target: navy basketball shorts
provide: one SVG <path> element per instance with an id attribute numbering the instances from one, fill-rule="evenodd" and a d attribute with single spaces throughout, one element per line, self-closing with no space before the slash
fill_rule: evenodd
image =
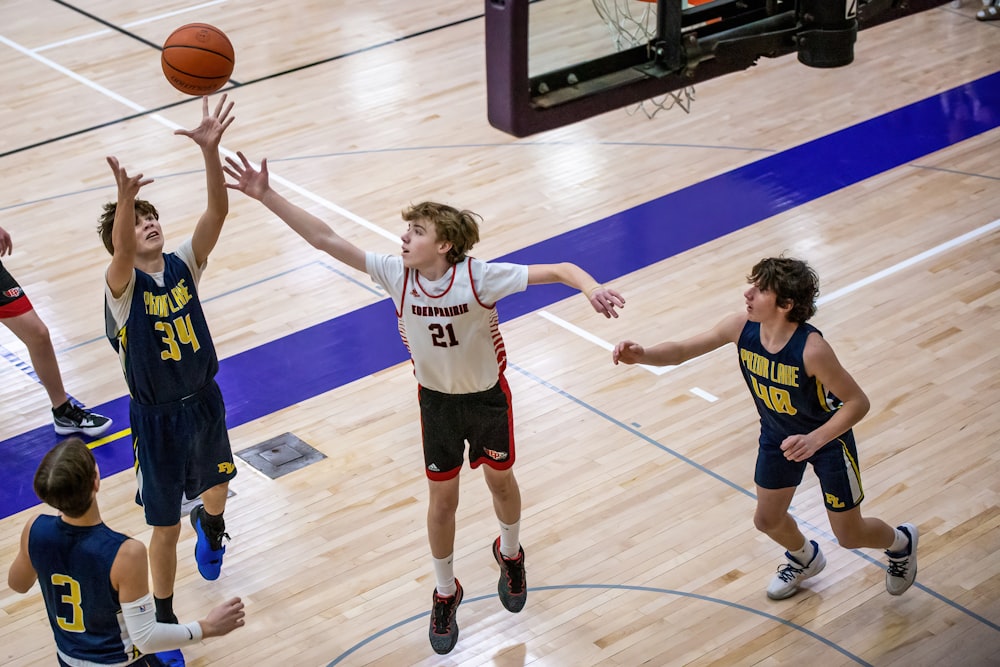
<path id="1" fill-rule="evenodd" d="M 19 316 L 32 310 L 33 306 L 24 292 L 13 276 L 8 272 L 1 262 L 0 265 L 0 319 Z"/>
<path id="2" fill-rule="evenodd" d="M 465 442 L 469 441 L 469 465 L 474 469 L 483 464 L 498 470 L 509 469 L 515 462 L 513 416 L 510 391 L 506 379 L 501 375 L 497 384 L 485 391 L 467 394 L 446 394 L 422 387 L 418 388 L 425 469 L 428 478 L 435 481 L 452 479 L 458 475 L 464 462 Z"/>
<path id="3" fill-rule="evenodd" d="M 172 403 L 152 406 L 130 402 L 130 415 L 134 453 L 137 464 L 138 489 L 136 502 L 144 508 L 147 524 L 153 526 L 172 526 L 178 523 L 184 495 L 191 501 L 206 490 L 235 478 L 236 470 L 225 422 L 225 405 L 218 385 L 214 381 L 191 396 Z"/>
<path id="4" fill-rule="evenodd" d="M 849 431 L 824 446 L 806 461 L 796 462 L 787 460 L 778 445 L 761 442 L 759 447 L 755 473 L 755 484 L 766 489 L 779 489 L 798 486 L 802 480 L 807 464 L 811 464 L 819 480 L 827 509 L 834 512 L 847 511 L 859 505 L 864 496 L 855 441 L 853 432 Z"/>

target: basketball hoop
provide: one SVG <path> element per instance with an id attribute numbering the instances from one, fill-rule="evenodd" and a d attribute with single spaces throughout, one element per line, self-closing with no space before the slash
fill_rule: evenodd
<path id="1" fill-rule="evenodd" d="M 656 37 L 656 12 L 657 0 L 592 0 L 595 10 L 609 28 L 615 49 L 621 51 L 641 45 L 649 46 L 650 40 Z M 677 107 L 690 114 L 691 103 L 695 97 L 695 90 L 692 85 L 641 102 L 627 110 L 630 115 L 641 109 L 650 120 L 660 111 Z M 685 7 L 689 4 L 684 0 Z"/>

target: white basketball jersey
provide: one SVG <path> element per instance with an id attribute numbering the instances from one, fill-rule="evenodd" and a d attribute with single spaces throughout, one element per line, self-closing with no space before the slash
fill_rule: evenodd
<path id="1" fill-rule="evenodd" d="M 470 257 L 456 265 L 438 281 L 427 281 L 415 271 L 404 268 L 401 257 L 369 252 L 366 256 L 366 269 L 372 279 L 386 290 L 395 304 L 401 337 L 411 355 L 417 380 L 423 387 L 444 393 L 461 394 L 484 391 L 495 385 L 506 366 L 506 355 L 495 305 L 500 298 L 527 289 L 528 266 L 508 263 L 487 263 Z"/>

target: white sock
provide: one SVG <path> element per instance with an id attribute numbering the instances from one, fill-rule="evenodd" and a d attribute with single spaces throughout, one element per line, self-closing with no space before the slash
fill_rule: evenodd
<path id="1" fill-rule="evenodd" d="M 893 554 L 901 553 L 905 553 L 909 550 L 910 538 L 901 530 L 898 527 L 894 529 L 894 540 L 891 546 L 886 550 Z"/>
<path id="2" fill-rule="evenodd" d="M 818 551 L 818 545 L 815 550 L 810 541 L 807 539 L 803 547 L 796 551 L 789 551 L 789 554 L 795 558 L 795 560 L 804 566 L 808 565 L 813 558 L 817 549 Z"/>
<path id="3" fill-rule="evenodd" d="M 500 552 L 504 557 L 511 558 L 517 558 L 520 549 L 519 540 L 519 534 L 520 520 L 509 525 L 499 521 L 500 531 Z"/>
<path id="4" fill-rule="evenodd" d="M 446 597 L 452 596 L 457 592 L 457 588 L 454 575 L 453 562 L 453 554 L 442 559 L 433 558 L 433 562 L 436 579 L 436 589 L 439 595 Z"/>

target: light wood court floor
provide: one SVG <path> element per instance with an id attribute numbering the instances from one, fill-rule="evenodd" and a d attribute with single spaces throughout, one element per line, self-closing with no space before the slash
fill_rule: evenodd
<path id="1" fill-rule="evenodd" d="M 613 280 L 629 302 L 619 320 L 604 321 L 578 296 L 504 323 L 515 409 L 530 601 L 522 613 L 511 616 L 496 600 L 495 518 L 479 471 L 463 474 L 455 569 L 466 590 L 459 645 L 448 657 L 432 654 L 426 628 L 433 578 L 424 526 L 427 494 L 421 464 L 414 378 L 409 364 L 398 364 L 231 430 L 235 452 L 290 431 L 327 457 L 275 481 L 242 464 L 226 516 L 231 541 L 221 579 L 203 582 L 193 563 L 194 532 L 183 529 L 175 603 L 180 617 L 194 620 L 232 594 L 247 601 L 247 627 L 185 650 L 188 665 L 782 665 L 1000 665 L 1000 392 L 1000 131 L 996 128 Z M 244 1 L 5 0 L 0 6 L 0 155 L 0 224 L 14 236 L 15 252 L 2 261 L 26 289 L 52 333 L 69 393 L 94 407 L 126 394 L 120 368 L 103 337 L 102 276 L 108 257 L 94 231 L 101 205 L 115 196 L 106 154 L 156 179 L 143 193 L 158 206 L 170 250 L 190 232 L 203 206 L 200 153 L 172 131 L 198 123 L 200 104 L 169 89 L 159 70 L 157 45 L 179 24 L 197 20 L 224 28 L 237 47 L 235 123 L 223 138 L 224 149 L 269 158 L 277 187 L 365 249 L 397 251 L 401 208 L 434 198 L 475 210 L 486 217 L 478 257 L 498 257 L 999 71 L 1000 24 L 974 21 L 978 2 L 940 8 L 861 33 L 854 66 L 830 71 L 807 70 L 791 56 L 700 85 L 690 116 L 675 110 L 650 119 L 621 110 L 534 137 L 514 140 L 486 123 L 482 4 L 463 0 L 263 3 Z M 815 321 L 872 400 L 872 412 L 857 428 L 868 515 L 921 527 L 918 584 L 898 599 L 885 593 L 882 553 L 837 548 L 810 473 L 791 510 L 829 557 L 827 569 L 791 600 L 771 602 L 763 594 L 783 552 L 752 527 L 756 419 L 731 348 L 661 374 L 613 365 L 601 341 L 655 341 L 689 334 L 742 307 L 744 276 L 757 258 L 784 252 L 809 259 L 822 277 L 824 299 Z M 234 192 L 228 223 L 201 285 L 220 358 L 225 359 L 383 299 L 364 276 L 339 270 L 258 205 Z M 46 394 L 26 369 L 26 349 L 0 326 L 0 439 L 11 442 L 48 421 Z M 38 590 L 24 596 L 0 587 L 0 664 L 25 667 L 55 664 L 54 647 Z M 129 470 L 105 478 L 100 501 L 111 527 L 149 541 Z M 587 29 L 606 39 L 588 1 L 544 0 L 538 12 L 568 17 L 551 40 Z M 0 562 L 6 571 L 23 524 L 37 506 L 0 520 Z M 664 222 L 666 230 L 701 224 L 695 217 Z M 584 329 L 582 338 L 555 320 Z"/>

